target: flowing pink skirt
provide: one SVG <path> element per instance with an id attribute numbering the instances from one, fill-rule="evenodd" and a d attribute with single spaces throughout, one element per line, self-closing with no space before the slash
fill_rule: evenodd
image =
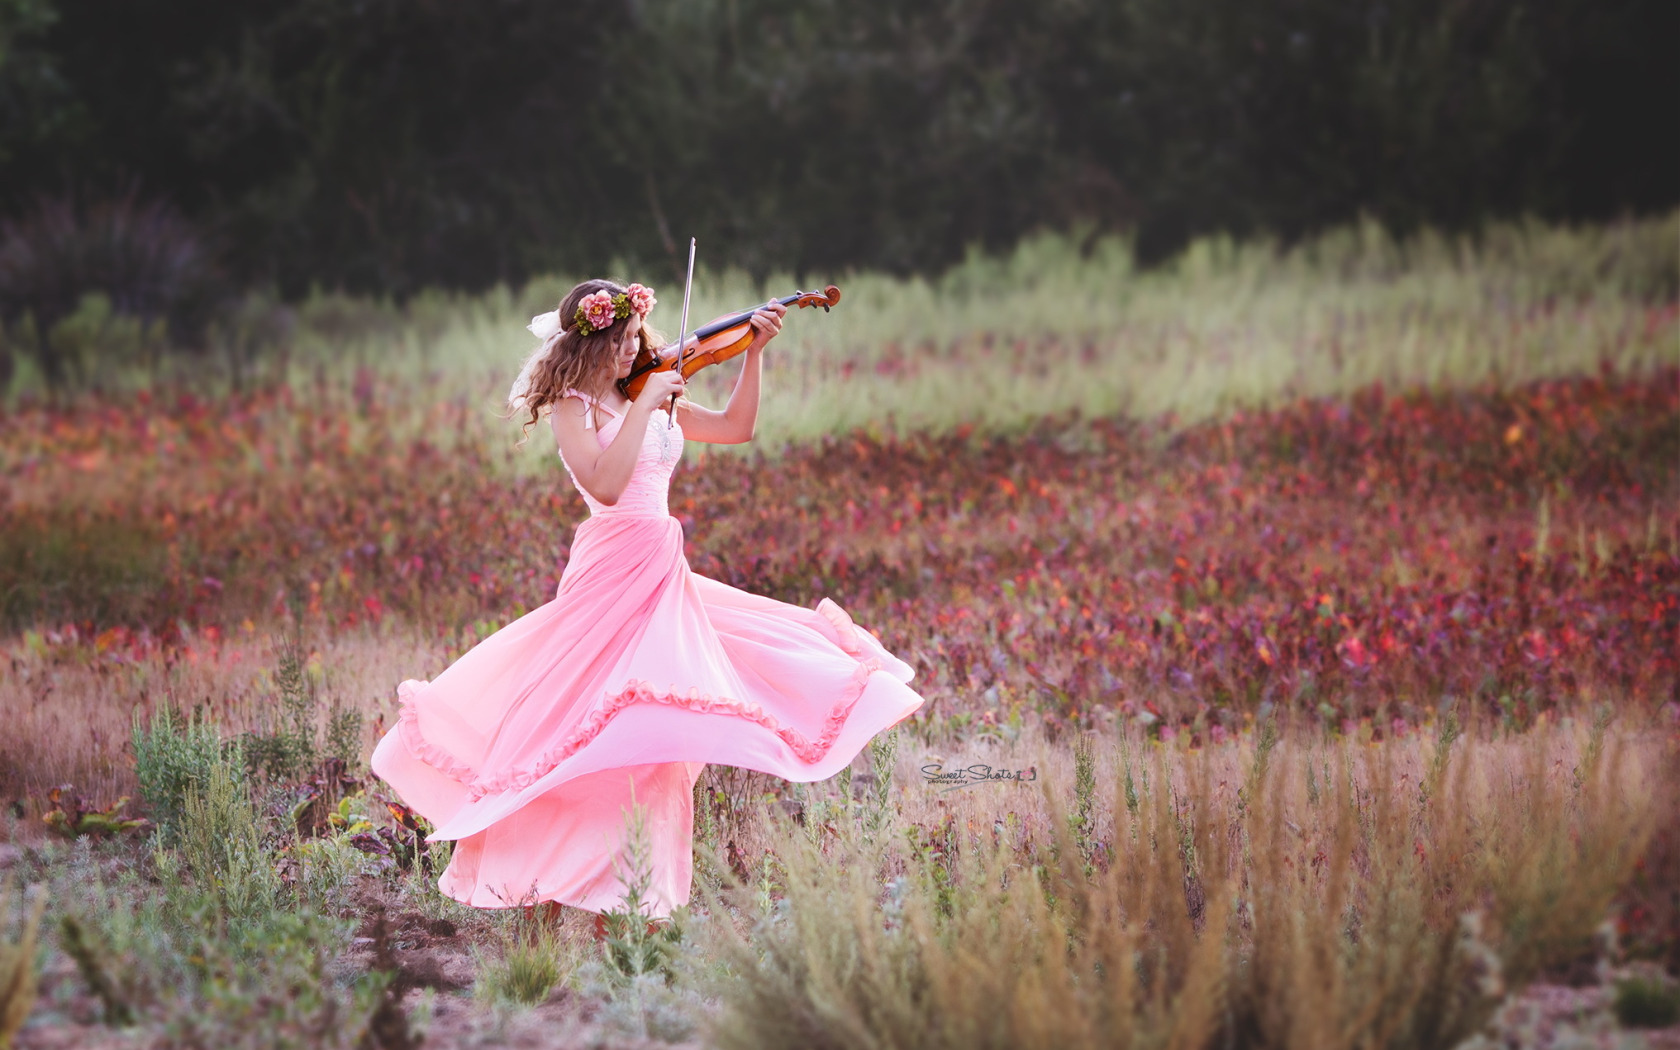
<path id="1" fill-rule="evenodd" d="M 555 598 L 490 635 L 429 683 L 411 679 L 399 684 L 400 718 L 373 752 L 372 770 L 436 828 L 430 840 L 456 840 L 453 859 L 438 881 L 443 893 L 470 906 L 501 907 L 551 900 L 598 912 L 620 905 L 626 815 L 632 800 L 646 808 L 653 877 L 649 915 L 663 916 L 688 901 L 692 876 L 692 786 L 708 762 L 753 769 L 802 783 L 826 779 L 846 767 L 874 736 L 909 716 L 923 701 L 908 685 L 913 670 L 826 598 L 813 611 L 751 594 L 691 572 L 684 556 L 681 523 L 669 516 L 606 513 L 581 522 Z"/>

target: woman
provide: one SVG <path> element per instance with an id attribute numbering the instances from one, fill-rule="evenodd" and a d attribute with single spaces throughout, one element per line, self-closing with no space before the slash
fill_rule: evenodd
<path id="1" fill-rule="evenodd" d="M 796 782 L 822 781 L 846 767 L 873 736 L 910 715 L 923 699 L 906 685 L 914 672 L 826 597 L 812 610 L 757 596 L 693 573 L 684 557 L 682 525 L 666 510 L 667 487 L 686 439 L 725 444 L 751 440 L 757 417 L 763 347 L 779 332 L 786 307 L 775 303 L 754 312 L 754 336 L 727 407 L 719 412 L 679 399 L 673 423 L 666 406 L 686 385 L 675 371 L 654 372 L 633 402 L 616 389 L 641 348 L 661 345 L 644 320 L 656 301 L 648 288 L 592 279 L 572 288 L 555 312 L 532 320 L 541 342 L 510 391 L 510 405 L 531 412 L 528 428 L 546 407 L 564 466 L 592 512 L 578 527 L 555 598 L 490 635 L 430 682 L 410 679 L 399 684 L 400 718 L 375 749 L 371 768 L 435 828 L 431 840 L 456 840 L 452 861 L 438 880 L 443 893 L 470 906 L 504 907 L 552 901 L 599 913 L 619 905 L 625 816 L 632 801 L 646 807 L 654 868 L 649 916 L 661 918 L 688 901 L 692 876 L 692 787 L 707 762 L 760 770 Z"/>

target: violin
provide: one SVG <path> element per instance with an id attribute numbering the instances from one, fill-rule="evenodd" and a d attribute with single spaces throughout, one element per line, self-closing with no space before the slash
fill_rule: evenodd
<path id="1" fill-rule="evenodd" d="M 752 341 L 755 331 L 750 323 L 753 312 L 762 307 L 756 306 L 742 312 L 725 316 L 697 328 L 692 334 L 696 341 L 686 354 L 679 355 L 680 344 L 687 339 L 680 337 L 677 345 L 669 345 L 651 353 L 646 348 L 638 353 L 629 376 L 618 381 L 618 388 L 628 398 L 635 399 L 653 372 L 677 369 L 680 361 L 681 374 L 686 379 L 705 367 L 727 361 L 741 354 Z M 798 291 L 791 295 L 772 301 L 792 307 L 821 307 L 826 312 L 839 302 L 842 293 L 836 285 L 829 285 L 821 292 Z"/>

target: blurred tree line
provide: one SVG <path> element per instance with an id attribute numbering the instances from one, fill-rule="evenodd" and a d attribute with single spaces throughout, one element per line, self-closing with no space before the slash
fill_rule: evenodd
<path id="1" fill-rule="evenodd" d="M 0 303 L 15 313 L 158 264 L 165 272 L 137 312 L 179 318 L 226 287 L 268 286 L 294 297 L 312 286 L 405 295 L 429 285 L 474 289 L 544 271 L 597 272 L 614 259 L 670 275 L 688 235 L 698 236 L 707 262 L 822 276 L 846 266 L 931 270 L 956 260 L 970 244 L 999 249 L 1038 226 L 1131 231 L 1146 262 L 1209 230 L 1296 236 L 1367 213 L 1402 231 L 1424 223 L 1458 229 L 1511 213 L 1583 220 L 1668 206 L 1680 195 L 1680 142 L 1675 133 L 1680 5 L 1668 0 L 932 0 L 583 0 L 0 0 L 0 214 L 9 218 L 0 262 Z M 187 245 L 166 251 L 129 242 L 162 238 Z"/>

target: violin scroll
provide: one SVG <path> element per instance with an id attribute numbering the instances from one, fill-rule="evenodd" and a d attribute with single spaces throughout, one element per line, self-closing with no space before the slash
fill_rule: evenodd
<path id="1" fill-rule="evenodd" d="M 838 303 L 841 297 L 840 289 L 834 285 L 830 284 L 821 292 L 797 292 L 787 300 L 781 300 L 791 306 L 806 307 L 821 306 L 825 312 Z"/>

